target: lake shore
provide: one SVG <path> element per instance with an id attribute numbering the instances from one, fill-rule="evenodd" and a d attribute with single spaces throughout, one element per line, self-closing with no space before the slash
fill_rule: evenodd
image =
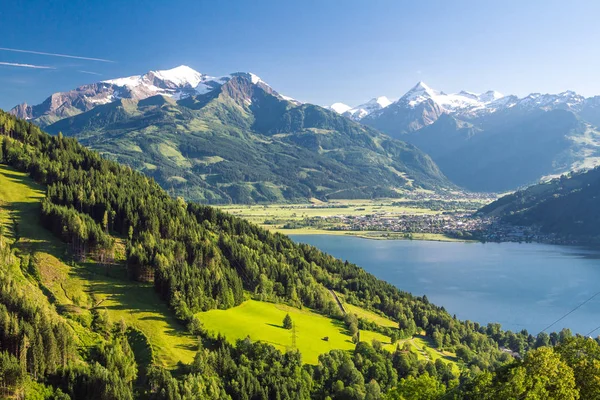
<path id="1" fill-rule="evenodd" d="M 344 236 L 348 236 L 373 240 L 418 240 L 425 241 L 448 242 L 477 242 L 473 240 L 466 240 L 454 238 L 442 234 L 426 233 L 410 233 L 379 231 L 358 231 L 336 230 L 314 229 L 309 228 L 287 229 L 276 228 L 269 231 L 281 233 L 287 235 L 321 235 Z"/>

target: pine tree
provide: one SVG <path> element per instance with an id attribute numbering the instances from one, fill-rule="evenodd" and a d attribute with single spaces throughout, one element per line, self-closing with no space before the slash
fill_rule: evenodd
<path id="1" fill-rule="evenodd" d="M 283 327 L 286 329 L 292 329 L 293 325 L 293 322 L 289 314 L 286 314 L 286 315 L 283 320 Z"/>

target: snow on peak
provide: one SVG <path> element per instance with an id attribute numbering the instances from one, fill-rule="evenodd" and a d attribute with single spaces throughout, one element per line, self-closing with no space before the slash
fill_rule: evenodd
<path id="1" fill-rule="evenodd" d="M 249 72 L 235 72 L 230 75 L 230 77 L 242 77 L 250 80 L 252 84 L 256 84 L 261 83 L 270 86 L 258 76 L 256 74 Z"/>
<path id="2" fill-rule="evenodd" d="M 260 82 L 263 82 L 260 77 L 250 72 L 249 74 L 251 79 L 251 82 L 254 84 L 256 84 Z"/>
<path id="3" fill-rule="evenodd" d="M 522 107 L 529 108 L 533 107 L 543 109 L 545 110 L 557 108 L 578 109 L 585 101 L 584 97 L 570 90 L 557 94 L 549 94 L 533 93 L 517 101 L 517 104 Z"/>
<path id="4" fill-rule="evenodd" d="M 177 67 L 167 70 L 154 71 L 152 72 L 157 78 L 174 83 L 178 86 L 183 86 L 188 85 L 192 87 L 196 87 L 201 81 L 203 76 L 202 74 L 187 66 L 182 65 Z"/>
<path id="5" fill-rule="evenodd" d="M 343 103 L 337 102 L 328 107 L 326 107 L 340 114 L 342 114 L 352 109 L 353 108 Z"/>
<path id="6" fill-rule="evenodd" d="M 493 90 L 486 91 L 488 92 L 483 93 L 478 96 L 479 101 L 483 102 L 484 103 L 488 103 L 493 102 L 500 99 L 504 97 L 504 95 L 498 92 Z"/>
<path id="7" fill-rule="evenodd" d="M 475 93 L 463 90 L 456 94 L 462 96 L 469 98 L 478 100 L 479 99 L 479 95 Z"/>
<path id="8" fill-rule="evenodd" d="M 499 92 L 491 91 L 481 94 L 463 90 L 457 93 L 449 94 L 439 91 L 434 90 L 423 82 L 419 82 L 404 95 L 399 101 L 403 104 L 413 108 L 424 102 L 429 100 L 434 102 L 443 109 L 449 112 L 461 110 L 467 110 L 483 108 L 489 103 L 503 97 Z"/>
<path id="9" fill-rule="evenodd" d="M 423 102 L 436 97 L 442 94 L 434 90 L 424 83 L 425 82 L 420 81 L 404 95 L 401 99 L 411 107 L 414 107 Z"/>
<path id="10" fill-rule="evenodd" d="M 380 105 L 379 106 L 382 108 L 384 108 L 388 106 L 393 102 L 390 100 L 385 96 L 381 96 L 370 100 L 368 103 Z"/>
<path id="11" fill-rule="evenodd" d="M 420 81 L 409 91 L 424 91 L 428 92 L 433 91 L 425 82 L 421 81 Z"/>
<path id="12" fill-rule="evenodd" d="M 155 78 L 166 83 L 170 83 L 178 87 L 186 87 L 184 86 L 196 87 L 206 76 L 186 66 L 182 65 L 181 66 L 166 70 L 152 71 L 146 74 L 108 80 L 102 81 L 105 83 L 132 88 L 142 85 L 149 86 L 154 86 L 155 82 Z"/>
<path id="13" fill-rule="evenodd" d="M 386 96 L 381 96 L 372 99 L 365 103 L 355 107 L 347 111 L 351 118 L 355 120 L 359 120 L 374 112 L 384 109 L 392 103 Z"/>

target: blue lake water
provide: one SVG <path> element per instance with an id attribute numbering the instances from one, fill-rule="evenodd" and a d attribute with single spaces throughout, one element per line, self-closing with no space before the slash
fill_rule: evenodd
<path id="1" fill-rule="evenodd" d="M 600 251 L 574 247 L 539 244 L 442 242 L 399 240 L 371 240 L 345 236 L 313 235 L 292 235 L 295 241 L 311 244 L 341 259 L 355 263 L 374 275 L 393 284 L 402 290 L 418 295 L 427 295 L 428 299 L 463 320 L 467 319 L 481 323 L 498 322 L 506 329 L 517 331 L 527 329 L 530 333 L 535 334 L 600 291 Z M 600 325 L 600 294 L 548 330 L 557 332 L 564 327 L 585 335 Z M 599 328 L 592 336 L 600 334 Z"/>

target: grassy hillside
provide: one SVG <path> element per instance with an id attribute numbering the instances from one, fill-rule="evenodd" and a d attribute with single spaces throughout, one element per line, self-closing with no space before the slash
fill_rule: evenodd
<path id="1" fill-rule="evenodd" d="M 124 321 L 127 325 L 138 328 L 150 339 L 157 363 L 170 368 L 175 367 L 178 362 L 188 363 L 192 361 L 197 349 L 197 339 L 186 333 L 185 327 L 178 323 L 166 305 L 161 301 L 151 285 L 138 283 L 127 279 L 122 264 L 111 267 L 107 277 L 106 268 L 94 263 L 76 264 L 69 255 L 66 245 L 58 240 L 39 224 L 39 216 L 40 201 L 45 195 L 44 188 L 32 181 L 27 175 L 4 165 L 0 165 L 0 216 L 4 229 L 15 240 L 15 229 L 18 233 L 17 248 L 22 252 L 31 252 L 37 261 L 43 285 L 48 289 L 48 297 L 62 314 L 89 325 L 91 321 L 90 310 L 94 308 L 106 310 L 113 322 Z"/>
<path id="2" fill-rule="evenodd" d="M 243 339 L 248 336 L 252 339 L 264 341 L 273 345 L 283 351 L 293 349 L 292 342 L 293 331 L 283 328 L 282 322 L 286 314 L 290 315 L 295 325 L 296 347 L 302 354 L 304 363 L 317 364 L 318 356 L 334 349 L 350 350 L 355 347 L 352 338 L 343 322 L 326 317 L 307 309 L 301 310 L 295 307 L 249 300 L 236 307 L 226 310 L 213 310 L 197 314 L 207 330 L 223 334 L 232 342 L 238 339 Z M 390 338 L 375 332 L 361 331 L 361 340 L 369 342 L 374 339 L 384 343 L 390 343 Z"/>

